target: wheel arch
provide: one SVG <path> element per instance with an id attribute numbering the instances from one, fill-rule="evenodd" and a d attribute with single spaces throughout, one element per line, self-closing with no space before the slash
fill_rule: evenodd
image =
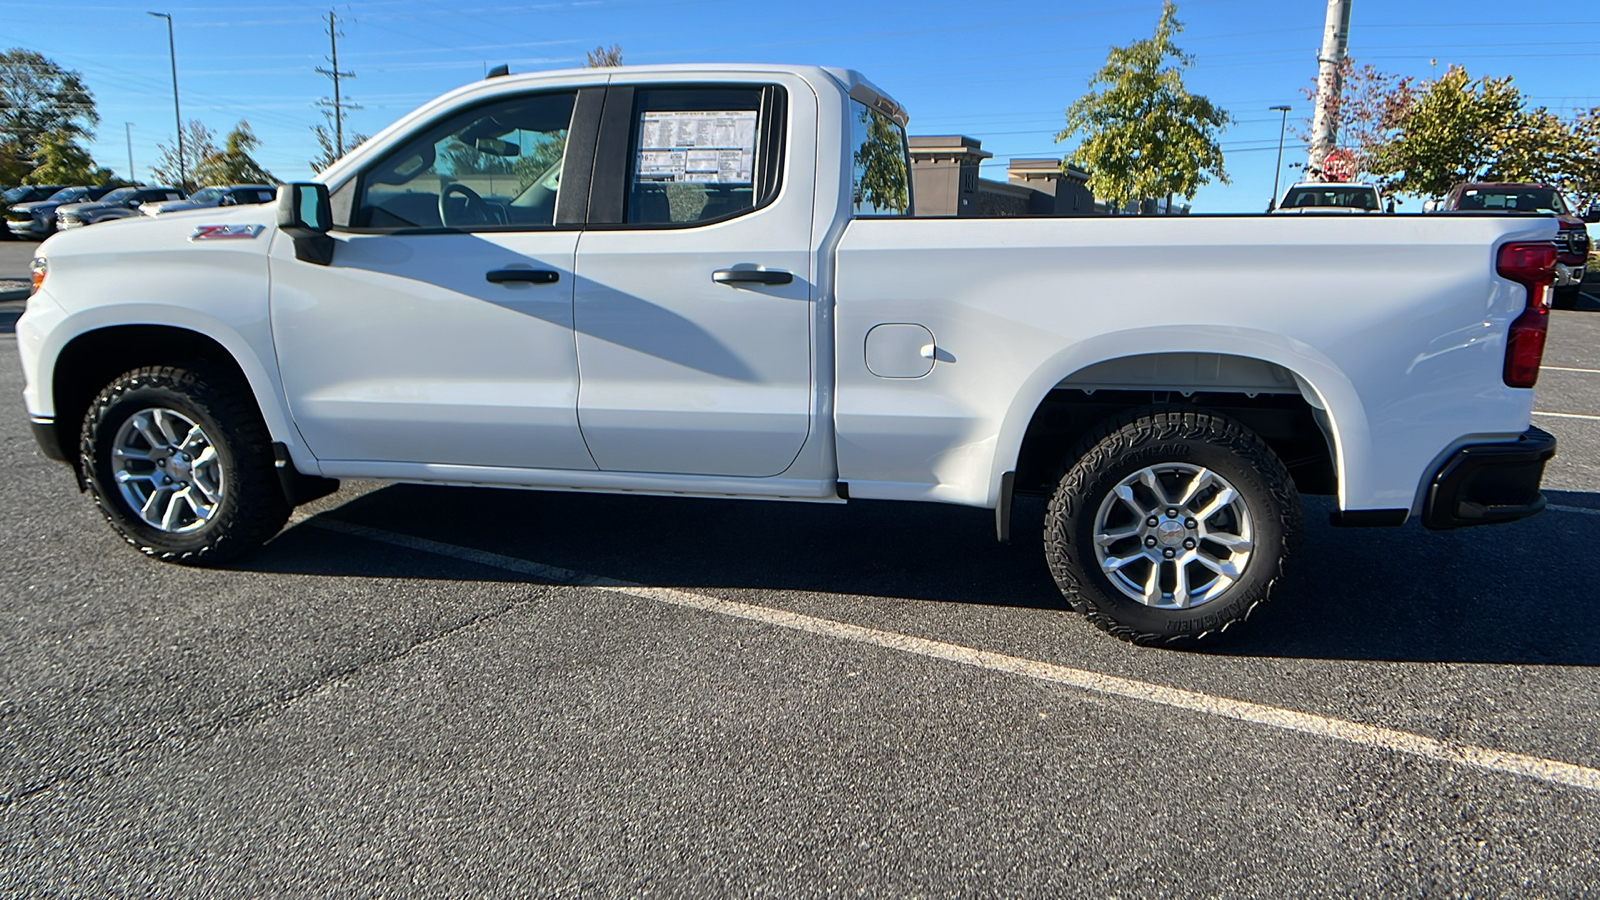
<path id="1" fill-rule="evenodd" d="M 1362 404 L 1351 382 L 1330 360 L 1303 344 L 1279 335 L 1238 329 L 1214 330 L 1164 326 L 1102 336 L 1070 347 L 1036 369 L 1007 413 L 997 440 L 995 469 L 991 481 L 992 496 L 998 497 L 1003 474 L 1037 470 L 1040 451 L 1063 451 L 1076 440 L 1068 433 L 1041 444 L 1041 435 L 1050 430 L 1051 411 L 1073 392 L 1091 399 L 1082 406 L 1112 407 L 1104 415 L 1132 406 L 1174 400 L 1215 408 L 1217 397 L 1278 398 L 1259 405 L 1308 415 L 1325 441 L 1331 477 L 1342 508 L 1351 479 L 1360 479 L 1365 461 L 1360 449 L 1368 444 L 1368 426 Z M 1076 424 L 1092 428 L 1093 420 Z M 1025 488 L 1020 473 L 1016 485 Z"/>
<path id="2" fill-rule="evenodd" d="M 150 321 L 135 323 L 110 323 L 82 328 L 62 340 L 49 368 L 39 374 L 50 382 L 40 385 L 41 393 L 50 399 L 55 430 L 63 448 L 76 448 L 83 417 L 95 395 L 116 376 L 139 366 L 170 364 L 199 360 L 221 368 L 246 383 L 274 441 L 283 442 L 295 457 L 304 457 L 298 436 L 276 402 L 276 380 L 244 338 L 226 329 L 207 329 L 189 324 Z M 315 472 L 308 459 L 295 460 L 302 471 Z M 77 454 L 68 451 L 75 469 Z"/>

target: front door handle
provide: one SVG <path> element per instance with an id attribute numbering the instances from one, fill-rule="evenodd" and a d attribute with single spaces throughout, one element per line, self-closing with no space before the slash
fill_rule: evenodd
<path id="1" fill-rule="evenodd" d="M 535 269 L 500 269 L 486 272 L 486 280 L 491 283 L 517 283 L 550 284 L 558 282 L 560 277 L 559 272 L 553 270 Z"/>
<path id="2" fill-rule="evenodd" d="M 754 269 L 721 269 L 713 272 L 713 281 L 720 284 L 754 283 L 770 285 L 780 285 L 792 283 L 794 277 L 792 273 L 784 270 Z"/>

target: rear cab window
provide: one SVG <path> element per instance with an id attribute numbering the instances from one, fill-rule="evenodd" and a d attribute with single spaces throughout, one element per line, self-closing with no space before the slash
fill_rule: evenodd
<path id="1" fill-rule="evenodd" d="M 858 100 L 851 99 L 852 203 L 854 216 L 909 216 L 911 206 L 907 141 L 902 127 L 892 119 Z"/>

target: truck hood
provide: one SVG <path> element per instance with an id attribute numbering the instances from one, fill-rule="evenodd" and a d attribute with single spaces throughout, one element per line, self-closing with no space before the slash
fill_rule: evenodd
<path id="1" fill-rule="evenodd" d="M 115 229 L 75 229 L 58 233 L 40 245 L 37 255 L 53 259 L 84 255 L 117 254 L 155 251 L 210 252 L 218 248 L 228 248 L 236 252 L 266 253 L 276 228 L 276 208 L 270 204 L 220 208 L 204 208 L 178 215 L 156 217 L 136 216 L 121 220 Z M 234 226 L 230 231 L 219 226 Z"/>

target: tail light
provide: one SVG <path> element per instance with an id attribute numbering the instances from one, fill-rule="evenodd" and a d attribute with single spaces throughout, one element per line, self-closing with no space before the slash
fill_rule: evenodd
<path id="1" fill-rule="evenodd" d="M 1509 243 L 1500 248 L 1497 260 L 1497 273 L 1502 277 L 1524 286 L 1527 292 L 1526 308 L 1510 325 L 1503 371 L 1503 382 L 1508 386 L 1518 388 L 1533 388 L 1537 380 L 1548 328 L 1548 315 L 1552 299 L 1551 295 L 1557 252 L 1553 242 Z"/>

